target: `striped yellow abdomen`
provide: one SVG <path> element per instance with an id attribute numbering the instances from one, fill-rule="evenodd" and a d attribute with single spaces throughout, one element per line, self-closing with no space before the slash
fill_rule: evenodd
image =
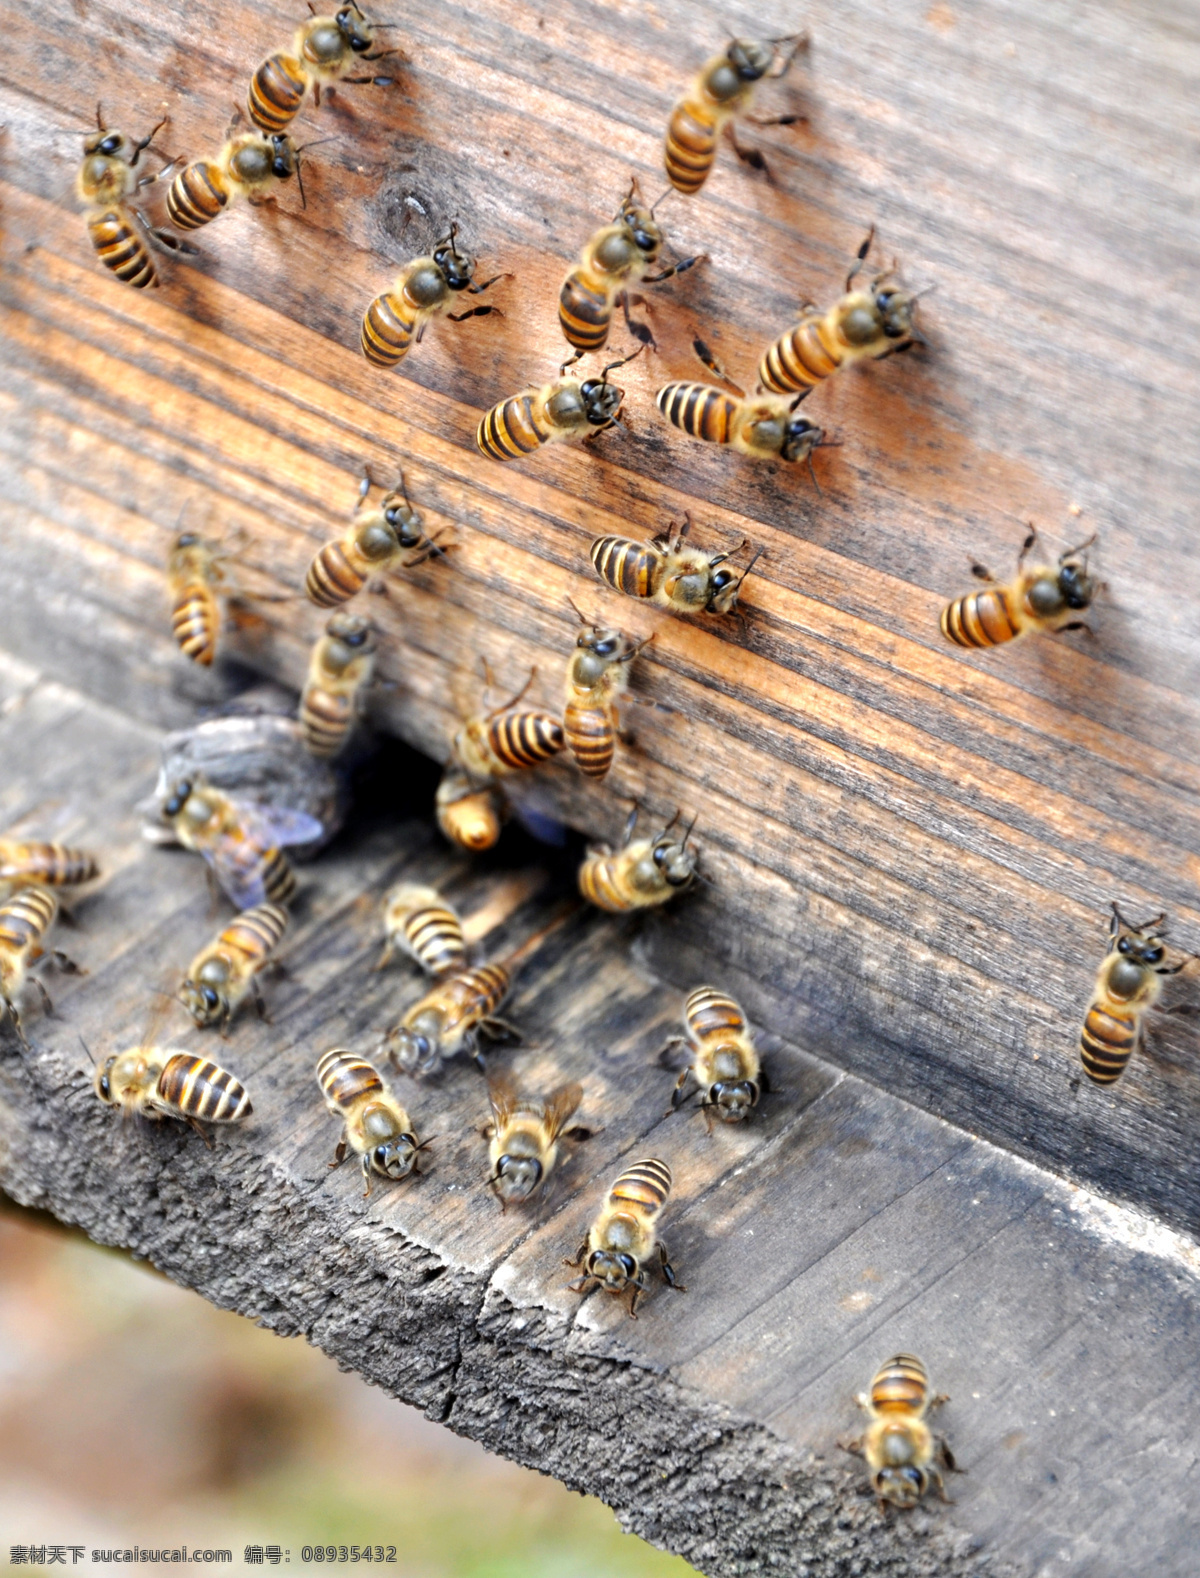
<path id="1" fill-rule="evenodd" d="M 758 367 L 758 379 L 766 388 L 779 393 L 789 393 L 812 388 L 836 371 L 844 361 L 845 349 L 829 332 L 823 315 L 815 314 L 806 318 L 777 340 L 764 354 Z"/>
<path id="2" fill-rule="evenodd" d="M 0 881 L 25 879 L 54 886 L 76 885 L 93 880 L 100 872 L 93 856 L 82 850 L 47 842 L 16 843 L 0 840 Z"/>
<path id="3" fill-rule="evenodd" d="M 263 61 L 252 78 L 247 97 L 247 110 L 251 122 L 268 134 L 283 132 L 301 108 L 308 86 L 307 74 L 302 64 L 291 56 L 279 53 Z"/>
<path id="4" fill-rule="evenodd" d="M 384 368 L 395 367 L 407 353 L 415 337 L 419 313 L 397 293 L 383 293 L 372 302 L 364 315 L 361 332 L 361 346 L 364 356 L 374 365 Z"/>
<path id="5" fill-rule="evenodd" d="M 638 1161 L 624 1171 L 611 1188 L 608 1199 L 610 1204 L 628 1203 L 638 1205 L 645 1214 L 655 1214 L 666 1201 L 672 1186 L 672 1175 L 669 1166 L 661 1160 L 652 1158 Z"/>
<path id="6" fill-rule="evenodd" d="M 341 542 L 336 540 L 324 545 L 313 558 L 306 575 L 305 590 L 309 599 L 318 606 L 330 608 L 348 600 L 360 590 L 365 583 L 366 577 L 349 559 Z"/>
<path id="7" fill-rule="evenodd" d="M 671 423 L 695 438 L 714 443 L 724 444 L 729 442 L 734 418 L 739 402 L 720 389 L 695 382 L 674 382 L 661 388 L 656 398 L 659 408 Z"/>
<path id="8" fill-rule="evenodd" d="M 716 116 L 702 106 L 684 99 L 677 102 L 669 119 L 664 148 L 664 165 L 671 185 L 685 194 L 695 194 L 707 179 L 715 159 L 717 140 Z"/>
<path id="9" fill-rule="evenodd" d="M 650 545 L 615 536 L 597 538 L 591 545 L 590 554 L 594 567 L 602 580 L 618 591 L 636 598 L 652 598 L 662 582 L 662 555 Z"/>
<path id="10" fill-rule="evenodd" d="M 565 740 L 581 772 L 592 778 L 603 778 L 610 769 L 615 754 L 615 732 L 609 707 L 598 704 L 572 701 L 567 702 L 564 710 L 563 725 Z"/>
<path id="11" fill-rule="evenodd" d="M 614 855 L 596 854 L 585 858 L 580 868 L 578 880 L 580 891 L 587 900 L 600 908 L 612 913 L 622 913 L 632 907 L 629 903 L 615 879 L 618 857 Z"/>
<path id="12" fill-rule="evenodd" d="M 419 964 L 432 975 L 439 976 L 461 969 L 466 963 L 466 945 L 461 922 L 455 913 L 444 905 L 430 904 L 413 910 L 406 918 L 403 929 L 406 940 Z"/>
<path id="13" fill-rule="evenodd" d="M 983 648 L 1008 642 L 1021 634 L 1021 627 L 1014 613 L 1011 596 L 1007 588 L 997 587 L 970 593 L 948 604 L 942 611 L 940 625 L 943 635 L 952 642 L 963 647 Z"/>
<path id="14" fill-rule="evenodd" d="M 608 338 L 613 312 L 612 300 L 608 291 L 592 289 L 585 284 L 576 270 L 567 276 L 560 291 L 559 306 L 559 320 L 563 333 L 569 344 L 582 352 L 595 351 L 603 347 Z"/>
<path id="15" fill-rule="evenodd" d="M 190 1054 L 177 1053 L 168 1060 L 157 1081 L 156 1095 L 163 1104 L 180 1115 L 209 1122 L 233 1122 L 250 1115 L 252 1107 L 247 1091 L 237 1078 L 208 1059 Z"/>
<path id="16" fill-rule="evenodd" d="M 928 1375 L 922 1360 L 910 1354 L 898 1354 L 881 1366 L 873 1380 L 870 1392 L 871 1407 L 878 1412 L 922 1413 L 926 1407 L 929 1387 Z"/>
<path id="17" fill-rule="evenodd" d="M 287 928 L 289 919 L 286 911 L 277 904 L 269 903 L 243 911 L 220 933 L 218 947 L 237 951 L 252 960 L 265 958 L 274 950 Z"/>
<path id="18" fill-rule="evenodd" d="M 0 945 L 20 954 L 38 944 L 55 919 L 58 911 L 58 902 L 53 894 L 40 887 L 28 887 L 20 890 L 0 906 Z"/>
<path id="19" fill-rule="evenodd" d="M 318 685 L 307 685 L 302 695 L 299 713 L 299 718 L 306 747 L 315 756 L 325 758 L 335 755 L 342 746 L 355 719 L 355 704 L 353 695 L 329 691 Z"/>
<path id="20" fill-rule="evenodd" d="M 334 1048 L 322 1055 L 317 1065 L 317 1081 L 328 1102 L 340 1108 L 346 1108 L 360 1099 L 384 1091 L 383 1080 L 374 1067 L 356 1055 L 344 1049 Z"/>
<path id="21" fill-rule="evenodd" d="M 686 1000 L 684 1014 L 687 1028 L 698 1043 L 725 1037 L 740 1036 L 746 1031 L 746 1021 L 740 1008 L 732 998 L 713 988 L 705 986 L 693 991 Z"/>
<path id="22" fill-rule="evenodd" d="M 90 215 L 87 222 L 90 240 L 101 262 L 121 280 L 136 288 L 147 288 L 158 284 L 158 275 L 146 242 L 136 231 L 126 213 L 120 207 Z"/>
<path id="23" fill-rule="evenodd" d="M 1100 1084 L 1114 1084 L 1123 1074 L 1139 1039 L 1139 1018 L 1131 1012 L 1114 1012 L 1094 1003 L 1089 1008 L 1080 1035 L 1080 1052 L 1085 1074 L 1094 1082 Z"/>
<path id="24" fill-rule="evenodd" d="M 224 177 L 219 167 L 210 161 L 200 160 L 186 166 L 175 178 L 168 191 L 167 206 L 169 217 L 178 228 L 187 229 L 199 228 L 215 219 L 228 204 L 229 196 Z"/>
<path id="25" fill-rule="evenodd" d="M 183 588 L 172 610 L 172 633 L 177 644 L 186 657 L 201 666 L 210 667 L 214 662 L 220 619 L 218 602 L 212 588 L 205 582 L 196 580 Z"/>
<path id="26" fill-rule="evenodd" d="M 480 421 L 476 435 L 478 448 L 486 456 L 498 461 L 508 461 L 533 452 L 551 438 L 550 428 L 538 425 L 532 412 L 539 391 L 527 391 L 497 404 Z"/>
<path id="27" fill-rule="evenodd" d="M 539 711 L 528 710 L 507 712 L 491 719 L 487 725 L 486 738 L 488 746 L 505 766 L 514 770 L 528 769 L 559 753 L 564 748 L 565 736 L 562 724 L 551 715 Z"/>

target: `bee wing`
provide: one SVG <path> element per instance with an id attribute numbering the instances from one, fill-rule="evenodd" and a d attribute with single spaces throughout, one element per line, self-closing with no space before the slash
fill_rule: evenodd
<path id="1" fill-rule="evenodd" d="M 218 842 L 215 847 L 204 847 L 199 851 L 211 867 L 220 886 L 236 907 L 243 910 L 267 902 L 267 894 L 263 879 L 262 861 L 257 847 L 240 840 Z"/>
<path id="2" fill-rule="evenodd" d="M 519 1100 L 519 1092 L 515 1081 L 509 1070 L 495 1069 L 488 1074 L 488 1094 L 497 1131 L 501 1130 L 510 1120 L 516 1111 Z"/>
<path id="3" fill-rule="evenodd" d="M 546 1098 L 544 1107 L 547 1126 L 552 1140 L 557 1138 L 579 1106 L 583 1097 L 583 1087 L 576 1082 L 557 1088 Z"/>
<path id="4" fill-rule="evenodd" d="M 321 837 L 324 831 L 323 824 L 316 818 L 299 810 L 261 805 L 238 804 L 238 816 L 246 833 L 264 847 L 297 845 L 312 842 Z"/>

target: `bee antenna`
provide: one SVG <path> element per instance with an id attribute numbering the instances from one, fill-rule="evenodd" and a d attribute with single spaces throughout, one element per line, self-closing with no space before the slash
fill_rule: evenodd
<path id="1" fill-rule="evenodd" d="M 817 492 L 823 497 L 824 494 L 817 478 L 813 461 L 813 453 L 811 449 L 807 458 L 808 464 L 812 481 Z"/>
<path id="2" fill-rule="evenodd" d="M 587 626 L 592 623 L 582 612 L 574 602 L 568 593 L 566 600 L 576 614 L 581 624 Z"/>
<path id="3" fill-rule="evenodd" d="M 695 814 L 683 835 L 683 843 L 686 844 L 691 835 L 698 818 L 698 813 Z"/>
<path id="4" fill-rule="evenodd" d="M 105 132 L 107 129 L 102 117 L 102 108 L 101 101 L 97 101 L 96 114 L 97 129 L 101 132 Z"/>
<path id="5" fill-rule="evenodd" d="M 638 349 L 626 356 L 609 364 L 602 370 L 600 382 L 605 385 L 608 380 L 608 374 L 637 358 L 647 348 L 644 344 L 639 345 Z"/>
<path id="6" fill-rule="evenodd" d="M 664 200 L 672 195 L 676 189 L 672 186 L 669 186 L 655 201 L 650 207 L 651 214 L 655 213 L 657 208 Z"/>
<path id="7" fill-rule="evenodd" d="M 98 1066 L 95 1058 L 81 1034 L 78 1038 L 93 1067 Z"/>
<path id="8" fill-rule="evenodd" d="M 766 547 L 759 547 L 755 552 L 743 572 L 739 580 L 738 585 L 739 589 L 748 575 L 750 574 L 758 560 L 766 554 Z"/>

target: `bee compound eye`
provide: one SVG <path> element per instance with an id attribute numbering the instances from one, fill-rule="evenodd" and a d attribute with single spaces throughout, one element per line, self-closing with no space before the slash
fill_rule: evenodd
<path id="1" fill-rule="evenodd" d="M 100 1076 L 98 1083 L 99 1092 L 102 1098 L 107 1101 L 111 1098 L 111 1087 L 109 1075 L 106 1073 Z"/>
<path id="2" fill-rule="evenodd" d="M 1143 951 L 1143 957 L 1148 964 L 1157 964 L 1163 959 L 1165 949 L 1160 945 L 1148 949 Z"/>
<path id="3" fill-rule="evenodd" d="M 1124 955 L 1129 955 L 1132 950 L 1132 942 L 1130 937 L 1128 935 L 1120 937 L 1117 947 L 1117 951 Z"/>

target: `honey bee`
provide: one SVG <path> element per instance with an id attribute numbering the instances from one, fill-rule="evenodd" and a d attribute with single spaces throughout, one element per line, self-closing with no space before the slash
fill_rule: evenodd
<path id="1" fill-rule="evenodd" d="M 632 1287 L 628 1314 L 635 1319 L 638 1299 L 645 1291 L 647 1265 L 655 1253 L 666 1284 L 678 1292 L 687 1291 L 678 1281 L 668 1259 L 666 1247 L 657 1236 L 656 1220 L 673 1186 L 670 1167 L 660 1159 L 644 1159 L 627 1168 L 614 1183 L 600 1213 L 574 1259 L 565 1260 L 566 1266 L 583 1267 L 583 1273 L 568 1289 L 582 1294 L 595 1285 L 617 1296 Z"/>
<path id="2" fill-rule="evenodd" d="M 259 202 L 279 182 L 296 177 L 303 207 L 306 206 L 301 173 L 301 151 L 286 133 L 266 134 L 258 129 L 232 135 L 215 158 L 190 162 L 174 177 L 167 195 L 167 211 L 172 222 L 180 229 L 193 230 L 211 222 L 233 201 L 244 198 Z"/>
<path id="3" fill-rule="evenodd" d="M 345 1049 L 335 1048 L 324 1053 L 317 1064 L 317 1079 L 330 1113 L 345 1123 L 331 1167 L 340 1166 L 349 1148 L 359 1155 L 364 1182 L 364 1198 L 370 1194 L 372 1173 L 397 1182 L 411 1175 L 420 1176 L 419 1155 L 431 1142 L 419 1142 L 409 1116 L 376 1069 L 368 1062 Z"/>
<path id="4" fill-rule="evenodd" d="M 488 1127 L 490 1168 L 489 1183 L 505 1211 L 508 1205 L 526 1202 L 547 1183 L 557 1161 L 559 1139 L 584 1140 L 592 1137 L 592 1130 L 577 1126 L 565 1127 L 583 1099 L 582 1086 L 577 1083 L 565 1084 L 544 1097 L 521 1095 L 510 1073 L 497 1070 L 488 1075 L 488 1092 L 493 1117 Z"/>
<path id="5" fill-rule="evenodd" d="M 606 365 L 599 379 L 578 380 L 565 377 L 565 366 L 561 369 L 559 378 L 539 388 L 529 388 L 497 404 L 480 420 L 476 436 L 478 449 L 487 457 L 502 462 L 524 457 L 548 443 L 579 438 L 588 439 L 616 423 L 625 392 L 607 381 L 609 373 L 630 361 L 645 348 L 641 347 L 631 355 Z"/>
<path id="6" fill-rule="evenodd" d="M 873 225 L 847 276 L 844 296 L 824 313 L 808 302 L 798 323 L 770 346 L 759 363 L 758 378 L 763 388 L 780 393 L 800 392 L 804 395 L 839 368 L 864 359 L 878 359 L 907 350 L 915 343 L 925 343 L 912 319 L 918 297 L 896 285 L 894 269 L 874 276 L 866 290 L 852 290 L 853 281 L 862 267 L 875 234 Z"/>
<path id="7" fill-rule="evenodd" d="M 362 322 L 361 345 L 365 358 L 377 367 L 392 368 L 399 364 L 414 343 L 420 343 L 431 320 L 444 313 L 453 322 L 500 312 L 499 308 L 485 304 L 457 314 L 448 311 L 460 293 L 478 295 L 509 275 L 499 274 L 481 284 L 470 284 L 476 266 L 473 258 L 454 244 L 458 226 L 452 223 L 448 236 L 436 246 L 432 255 L 414 259 L 399 273 L 390 291 L 379 296 L 369 305 Z"/>
<path id="8" fill-rule="evenodd" d="M 253 994 L 260 1018 L 266 1015 L 256 976 L 269 962 L 290 921 L 285 909 L 271 902 L 243 911 L 221 931 L 217 938 L 195 957 L 177 994 L 199 1029 L 219 1025 L 224 1035 L 235 1012 L 248 995 Z"/>
<path id="9" fill-rule="evenodd" d="M 765 550 L 758 549 L 740 575 L 728 568 L 719 568 L 733 555 L 729 552 L 709 553 L 683 543 L 692 521 L 685 511 L 683 523 L 646 543 L 617 536 L 604 536 L 594 540 L 589 553 L 598 575 L 613 589 L 631 597 L 647 600 L 678 614 L 714 613 L 723 615 L 735 612 L 742 584 Z"/>
<path id="10" fill-rule="evenodd" d="M 567 666 L 563 726 L 564 738 L 581 772 L 592 778 L 604 778 L 613 763 L 618 725 L 618 700 L 628 684 L 630 664 L 652 637 L 634 643 L 620 631 L 593 625 L 575 608 L 582 627 Z"/>
<path id="11" fill-rule="evenodd" d="M 742 1122 L 758 1104 L 765 1082 L 754 1041 L 741 1008 L 730 996 L 706 985 L 693 991 L 686 1000 L 684 1010 L 686 1041 L 694 1060 L 680 1073 L 666 1114 L 679 1108 L 690 1075 L 702 1092 L 700 1103 L 710 1135 L 714 1116 L 726 1123 Z"/>
<path id="12" fill-rule="evenodd" d="M 700 256 L 690 257 L 651 276 L 647 271 L 657 262 L 666 238 L 651 209 L 643 204 L 636 177 L 613 222 L 595 232 L 581 252 L 579 261 L 568 273 L 559 292 L 559 321 L 565 338 L 575 351 L 574 362 L 585 353 L 601 350 L 607 342 L 616 304 L 620 300 L 629 332 L 644 344 L 654 346 L 653 336 L 645 325 L 634 323 L 629 316 L 629 306 L 643 299 L 630 293 L 629 287 L 637 283 L 656 284 L 684 272 L 705 259 Z"/>
<path id="13" fill-rule="evenodd" d="M 339 81 L 359 84 L 390 85 L 391 77 L 347 77 L 346 72 L 359 61 L 368 62 L 401 53 L 398 49 L 369 53 L 375 42 L 375 29 L 353 0 L 331 16 L 313 16 L 295 32 L 292 54 L 277 52 L 262 62 L 252 78 L 247 99 L 247 112 L 252 123 L 266 133 L 281 133 L 297 115 L 311 86 L 315 105 L 319 108 L 321 87 Z"/>
<path id="14" fill-rule="evenodd" d="M 515 710 L 536 676 L 536 670 L 531 670 L 529 678 L 517 694 L 499 707 L 468 720 L 453 738 L 453 760 L 476 781 L 487 782 L 496 777 L 529 769 L 561 752 L 566 742 L 562 724 L 552 715 L 536 709 Z"/>
<path id="15" fill-rule="evenodd" d="M 186 657 L 203 667 L 211 667 L 215 658 L 220 621 L 220 612 L 216 589 L 225 580 L 219 561 L 221 556 L 214 545 L 193 532 L 184 532 L 177 537 L 168 560 L 167 579 L 174 639 Z"/>
<path id="16" fill-rule="evenodd" d="M 1113 902 L 1109 948 L 1098 972 L 1094 994 L 1080 1033 L 1080 1050 L 1084 1071 L 1091 1081 L 1103 1085 L 1114 1084 L 1123 1074 L 1131 1056 L 1144 1037 L 1146 1014 L 1155 1006 L 1161 992 L 1161 976 L 1181 973 L 1193 956 L 1186 956 L 1173 966 L 1165 964 L 1164 913 L 1137 925 L 1127 921 Z M 1172 1012 L 1193 1011 L 1189 1005 L 1181 1005 Z"/>
<path id="17" fill-rule="evenodd" d="M 24 842 L 0 837 L 0 893 L 27 884 L 35 884 L 52 887 L 76 886 L 95 880 L 100 873 L 97 861 L 90 852 L 53 842 Z"/>
<path id="18" fill-rule="evenodd" d="M 692 196 L 703 186 L 715 161 L 718 136 L 724 131 L 739 159 L 770 175 L 761 152 L 738 145 L 733 119 L 745 114 L 759 80 L 785 76 L 797 54 L 809 46 L 806 34 L 762 42 L 735 38 L 718 54 L 709 59 L 673 109 L 668 124 L 664 154 L 665 170 L 673 188 Z M 789 125 L 803 118 L 795 114 L 766 119 L 745 117 L 757 125 Z"/>
<path id="19" fill-rule="evenodd" d="M 881 1366 L 872 1383 L 869 1398 L 859 1397 L 857 1402 L 871 1414 L 871 1422 L 862 1438 L 845 1444 L 845 1450 L 865 1457 L 880 1510 L 886 1515 L 891 1505 L 903 1510 L 913 1509 L 933 1484 L 941 1500 L 947 1501 L 941 1469 L 958 1470 L 945 1438 L 934 1435 L 926 1421 L 926 1414 L 950 1399 L 943 1395 L 931 1396 L 927 1370 L 920 1359 L 910 1354 L 898 1354 Z"/>
<path id="20" fill-rule="evenodd" d="M 748 396 L 724 374 L 702 341 L 694 342 L 699 358 L 728 382 L 737 397 L 720 388 L 696 382 L 677 381 L 664 385 L 655 398 L 660 411 L 673 425 L 694 438 L 711 443 L 726 445 L 753 459 L 808 463 L 812 473 L 812 451 L 827 444 L 823 428 L 796 412 L 803 394 L 791 398 L 771 393 Z"/>
<path id="21" fill-rule="evenodd" d="M 512 987 L 512 971 L 506 963 L 477 966 L 442 976 L 422 999 L 412 1006 L 388 1032 L 381 1050 L 410 1077 L 421 1078 L 439 1073 L 445 1060 L 465 1051 L 483 1072 L 485 1067 L 478 1043 L 480 1034 L 497 1041 L 519 1040 L 519 1033 L 495 1015 Z"/>
<path id="22" fill-rule="evenodd" d="M 618 913 L 662 904 L 691 885 L 697 873 L 698 853 L 688 848 L 691 826 L 680 836 L 672 836 L 672 830 L 679 816 L 678 812 L 656 837 L 632 838 L 639 810 L 635 807 L 628 820 L 622 846 L 615 854 L 606 845 L 592 847 L 580 868 L 578 882 L 583 897 L 603 910 Z"/>
<path id="23" fill-rule="evenodd" d="M 160 279 L 146 240 L 173 251 L 191 250 L 168 232 L 152 228 L 141 213 L 129 206 L 128 199 L 142 186 L 156 179 L 155 175 L 140 178 L 134 173 L 142 152 L 151 147 L 154 137 L 167 120 L 161 120 L 144 139 L 136 143 L 119 131 L 108 129 L 103 121 L 101 107 L 97 106 L 97 131 L 84 140 L 84 156 L 77 176 L 76 189 L 79 200 L 86 206 L 89 238 L 100 261 L 121 280 L 139 289 L 158 285 Z"/>
<path id="24" fill-rule="evenodd" d="M 398 948 L 415 960 L 422 969 L 435 978 L 464 969 L 467 961 L 467 949 L 461 918 L 432 887 L 403 882 L 388 893 L 384 903 L 385 948 L 375 969 L 384 969 Z"/>
<path id="25" fill-rule="evenodd" d="M 51 1012 L 50 1000 L 41 982 L 29 973 L 29 966 L 43 955 L 42 942 L 58 915 L 58 900 L 48 888 L 32 885 L 21 888 L 0 906 L 0 1008 L 11 1020 L 21 1043 L 27 1046 L 17 1000 L 28 979 L 37 987 L 46 1011 Z M 52 956 L 62 969 L 77 974 L 79 969 L 65 955 L 55 951 Z"/>
<path id="26" fill-rule="evenodd" d="M 202 855 L 222 889 L 240 910 L 266 903 L 286 905 L 296 892 L 295 872 L 283 851 L 283 846 L 307 843 L 321 836 L 321 823 L 304 812 L 238 802 L 204 781 L 185 779 L 172 786 L 163 805 L 163 815 L 184 847 Z"/>
<path id="27" fill-rule="evenodd" d="M 377 642 L 369 619 L 344 611 L 337 611 L 327 621 L 326 633 L 315 644 L 300 702 L 299 717 L 306 746 L 313 755 L 323 758 L 335 756 L 344 744 L 356 719 L 361 696 L 371 682 Z"/>
<path id="28" fill-rule="evenodd" d="M 314 557 L 306 574 L 305 589 L 308 598 L 319 607 L 332 608 L 358 594 L 370 576 L 380 575 L 400 561 L 402 568 L 411 568 L 444 551 L 423 532 L 421 515 L 412 507 L 401 470 L 396 487 L 385 494 L 376 510 L 362 508 L 372 482 L 365 473 L 358 491 L 358 502 L 349 529 L 343 536 L 325 544 Z M 401 554 L 418 549 L 411 558 L 402 561 Z"/>
<path id="29" fill-rule="evenodd" d="M 102 1103 L 119 1108 L 125 1116 L 140 1115 L 149 1119 L 176 1118 L 188 1123 L 209 1146 L 212 1142 L 200 1123 L 230 1123 L 244 1120 L 253 1111 L 249 1095 L 239 1079 L 212 1061 L 186 1051 L 144 1043 L 108 1057 L 95 1068 L 94 1091 Z"/>
<path id="30" fill-rule="evenodd" d="M 447 839 L 462 848 L 478 853 L 494 846 L 498 840 L 506 810 L 504 798 L 495 786 L 490 785 L 480 788 L 465 770 L 451 764 L 444 772 L 435 795 L 435 813 L 439 828 Z"/>
<path id="31" fill-rule="evenodd" d="M 1036 528 L 1027 535 L 1019 556 L 1017 577 L 1010 583 L 968 593 L 945 606 L 940 617 L 940 630 L 948 640 L 963 647 L 981 648 L 999 645 L 1031 633 L 1089 629 L 1086 622 L 1073 616 L 1089 608 L 1099 588 L 1087 570 L 1086 550 L 1095 542 L 1095 535 L 1060 556 L 1057 567 L 1039 562 L 1025 569 L 1024 560 L 1038 540 Z M 993 581 L 985 567 L 975 564 L 972 570 L 980 580 Z"/>

